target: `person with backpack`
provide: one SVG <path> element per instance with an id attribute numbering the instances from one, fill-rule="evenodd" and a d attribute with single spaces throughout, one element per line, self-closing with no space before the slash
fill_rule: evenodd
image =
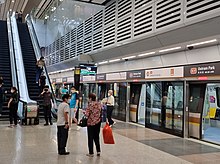
<path id="1" fill-rule="evenodd" d="M 52 94 L 49 90 L 49 86 L 47 85 L 46 85 L 43 91 L 40 95 L 41 98 L 42 96 L 43 100 L 44 115 L 46 123 L 43 125 L 45 126 L 49 125 L 48 122 L 48 117 L 49 119 L 50 125 L 52 125 L 53 125 L 52 120 L 51 112 L 52 104 L 51 102 L 52 98 Z"/>
<path id="2" fill-rule="evenodd" d="M 10 122 L 10 126 L 8 126 L 12 128 L 17 126 L 17 117 L 18 103 L 19 99 L 18 97 L 17 88 L 15 87 L 11 87 L 11 95 L 9 99 L 8 105 L 9 111 Z M 13 125 L 13 121 L 14 119 L 14 123 Z"/>

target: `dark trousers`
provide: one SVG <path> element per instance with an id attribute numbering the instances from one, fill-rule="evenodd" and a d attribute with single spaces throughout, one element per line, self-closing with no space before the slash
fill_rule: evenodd
<path id="1" fill-rule="evenodd" d="M 17 108 L 15 107 L 10 107 L 9 110 L 9 112 L 10 124 L 13 124 L 13 120 L 14 120 L 14 124 L 17 125 Z"/>
<path id="2" fill-rule="evenodd" d="M 2 114 L 2 112 L 3 102 L 0 101 L 0 114 Z"/>
<path id="3" fill-rule="evenodd" d="M 111 125 L 115 122 L 112 120 L 112 118 L 113 106 L 107 106 L 107 118 L 110 126 Z"/>
<path id="4" fill-rule="evenodd" d="M 57 137 L 58 149 L 58 153 L 60 154 L 66 152 L 66 148 L 65 150 L 66 146 L 68 137 L 68 130 L 67 128 L 66 130 L 64 125 L 62 126 L 57 126 Z"/>
<path id="5" fill-rule="evenodd" d="M 87 126 L 88 140 L 89 155 L 90 154 L 94 154 L 93 147 L 93 140 L 95 143 L 97 152 L 98 152 L 102 151 L 100 149 L 100 140 L 99 136 L 100 132 L 101 122 L 93 126 Z"/>
<path id="6" fill-rule="evenodd" d="M 48 123 L 48 119 L 49 117 L 49 122 L 52 123 L 51 110 L 51 105 L 44 105 L 44 115 L 46 123 L 47 125 Z"/>
<path id="7" fill-rule="evenodd" d="M 37 68 L 36 75 L 36 82 L 39 83 L 39 79 L 43 70 L 43 68 Z"/>

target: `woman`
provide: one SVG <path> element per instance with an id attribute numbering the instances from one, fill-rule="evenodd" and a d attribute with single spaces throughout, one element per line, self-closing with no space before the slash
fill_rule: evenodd
<path id="1" fill-rule="evenodd" d="M 17 124 L 17 118 L 18 102 L 18 97 L 17 88 L 15 87 L 11 87 L 11 94 L 8 104 L 9 112 L 10 122 L 10 126 L 8 127 L 13 127 L 13 118 L 14 120 L 14 126 L 18 125 Z"/>
<path id="2" fill-rule="evenodd" d="M 96 95 L 92 93 L 90 93 L 89 96 L 89 100 L 88 107 L 87 107 L 85 115 L 86 115 L 88 119 L 87 121 L 87 125 L 88 141 L 89 155 L 88 153 L 87 156 L 92 157 L 94 156 L 93 147 L 93 140 L 95 143 L 97 152 L 97 156 L 100 156 L 100 151 L 101 153 L 100 146 L 100 138 L 99 138 L 101 123 L 101 105 L 100 103 L 96 101 Z"/>

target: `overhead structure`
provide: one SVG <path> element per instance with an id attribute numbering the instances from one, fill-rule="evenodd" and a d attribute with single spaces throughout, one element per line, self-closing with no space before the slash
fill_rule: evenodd
<path id="1" fill-rule="evenodd" d="M 23 17 L 25 17 L 27 13 L 28 14 L 29 14 L 33 8 L 39 5 L 39 3 L 43 0 L 33 0 L 35 1 L 31 0 L 0 0 L 0 20 L 6 20 L 7 14 L 7 12 L 12 12 L 10 13 L 14 12 L 18 11 L 18 12 L 22 11 L 23 15 Z"/>

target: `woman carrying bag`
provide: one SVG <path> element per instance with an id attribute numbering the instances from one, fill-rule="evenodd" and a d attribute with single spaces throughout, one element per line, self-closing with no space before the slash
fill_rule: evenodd
<path id="1" fill-rule="evenodd" d="M 95 142 L 97 152 L 97 156 L 100 156 L 100 151 L 101 153 L 100 146 L 100 139 L 99 134 L 100 136 L 101 120 L 101 103 L 97 102 L 96 99 L 96 95 L 92 93 L 90 93 L 89 96 L 89 101 L 88 106 L 86 110 L 85 114 L 88 119 L 87 120 L 87 124 L 88 142 L 89 154 L 87 154 L 87 156 L 92 157 L 94 156 L 93 146 L 93 142 Z"/>

